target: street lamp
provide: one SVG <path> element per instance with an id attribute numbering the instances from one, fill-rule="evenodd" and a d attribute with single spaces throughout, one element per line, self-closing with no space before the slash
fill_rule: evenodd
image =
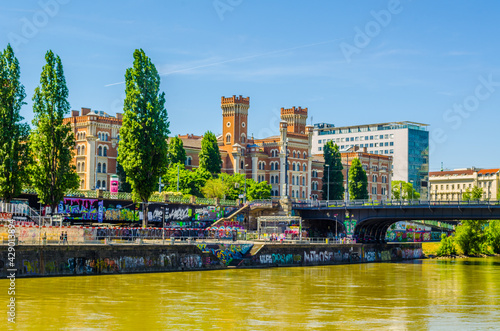
<path id="1" fill-rule="evenodd" d="M 98 152 L 97 154 L 98 146 L 97 148 L 98 142 L 101 140 L 98 138 L 96 138 L 95 143 L 95 174 L 94 189 L 97 190 L 97 160 Z"/>
<path id="2" fill-rule="evenodd" d="M 325 166 L 327 169 L 327 208 L 329 204 L 329 196 L 330 198 L 329 193 L 330 184 L 329 177 L 329 172 L 330 174 L 329 169 L 330 165 L 329 164 L 325 164 Z"/>

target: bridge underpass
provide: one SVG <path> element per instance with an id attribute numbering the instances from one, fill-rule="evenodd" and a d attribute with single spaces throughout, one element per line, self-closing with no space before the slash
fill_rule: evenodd
<path id="1" fill-rule="evenodd" d="M 355 224 L 353 235 L 358 242 L 384 242 L 386 233 L 390 226 L 399 221 L 408 221 L 429 220 L 444 221 L 452 223 L 456 223 L 462 220 L 483 220 L 500 219 L 500 203 L 496 201 L 468 203 L 460 202 L 442 204 L 430 202 L 415 204 L 382 204 L 376 205 L 352 202 L 351 204 L 322 206 L 316 207 L 300 204 L 293 205 L 295 213 L 301 216 L 303 220 L 311 222 L 330 222 L 335 226 L 335 222 L 345 231 L 344 222 L 348 220 Z"/>

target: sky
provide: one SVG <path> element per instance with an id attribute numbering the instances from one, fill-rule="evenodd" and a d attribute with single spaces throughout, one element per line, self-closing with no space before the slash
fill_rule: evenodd
<path id="1" fill-rule="evenodd" d="M 71 107 L 76 110 L 86 106 L 112 115 L 122 111 L 125 87 L 123 83 L 126 69 L 132 66 L 134 49 L 142 48 L 152 60 L 161 75 L 161 90 L 165 92 L 171 135 L 191 133 L 200 135 L 209 130 L 217 134 L 222 132 L 221 96 L 241 95 L 250 97 L 248 132 L 257 139 L 277 134 L 280 107 L 307 106 L 309 113 L 308 124 L 324 122 L 340 126 L 398 121 L 413 121 L 430 125 L 430 171 L 437 171 L 443 166 L 450 169 L 467 167 L 500 168 L 499 138 L 500 108 L 500 49 L 499 34 L 500 2 L 402 0 L 380 1 L 274 1 L 252 0 L 158 1 L 86 1 L 64 0 L 14 1 L 0 0 L 0 50 L 10 42 L 21 65 L 21 78 L 28 96 L 22 114 L 30 123 L 33 117 L 31 99 L 40 79 L 45 54 L 49 49 L 61 57 L 68 87 Z"/>

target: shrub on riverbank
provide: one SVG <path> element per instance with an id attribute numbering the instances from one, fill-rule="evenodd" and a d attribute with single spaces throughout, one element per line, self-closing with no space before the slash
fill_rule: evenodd
<path id="1" fill-rule="evenodd" d="M 500 254 L 500 220 L 492 220 L 486 230 L 486 236 L 489 244 L 492 250 L 495 254 Z"/>
<path id="2" fill-rule="evenodd" d="M 447 236 L 444 232 L 441 236 L 441 241 L 436 253 L 437 256 L 446 256 L 457 255 L 457 250 L 452 236 Z"/>
<path id="3" fill-rule="evenodd" d="M 465 255 L 474 255 L 487 254 L 489 250 L 488 247 L 488 242 L 485 229 L 485 225 L 487 225 L 487 221 L 481 220 L 464 220 L 456 229 L 454 239 L 456 243 L 462 250 Z"/>

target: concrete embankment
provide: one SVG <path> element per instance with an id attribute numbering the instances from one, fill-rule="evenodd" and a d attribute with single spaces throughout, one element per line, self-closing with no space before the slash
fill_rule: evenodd
<path id="1" fill-rule="evenodd" d="M 25 277 L 142 273 L 180 271 L 210 270 L 239 267 L 272 267 L 305 266 L 394 261 L 409 259 L 417 259 L 423 257 L 421 244 L 345 244 L 341 245 L 307 244 L 302 245 L 249 243 L 241 244 L 203 243 L 194 245 L 177 244 L 171 245 L 80 245 L 15 246 L 15 259 L 8 255 L 8 249 L 2 249 L 0 253 L 0 278 L 8 275 L 7 269 L 17 269 L 16 277 Z M 9 264 L 14 262 L 14 268 Z"/>

